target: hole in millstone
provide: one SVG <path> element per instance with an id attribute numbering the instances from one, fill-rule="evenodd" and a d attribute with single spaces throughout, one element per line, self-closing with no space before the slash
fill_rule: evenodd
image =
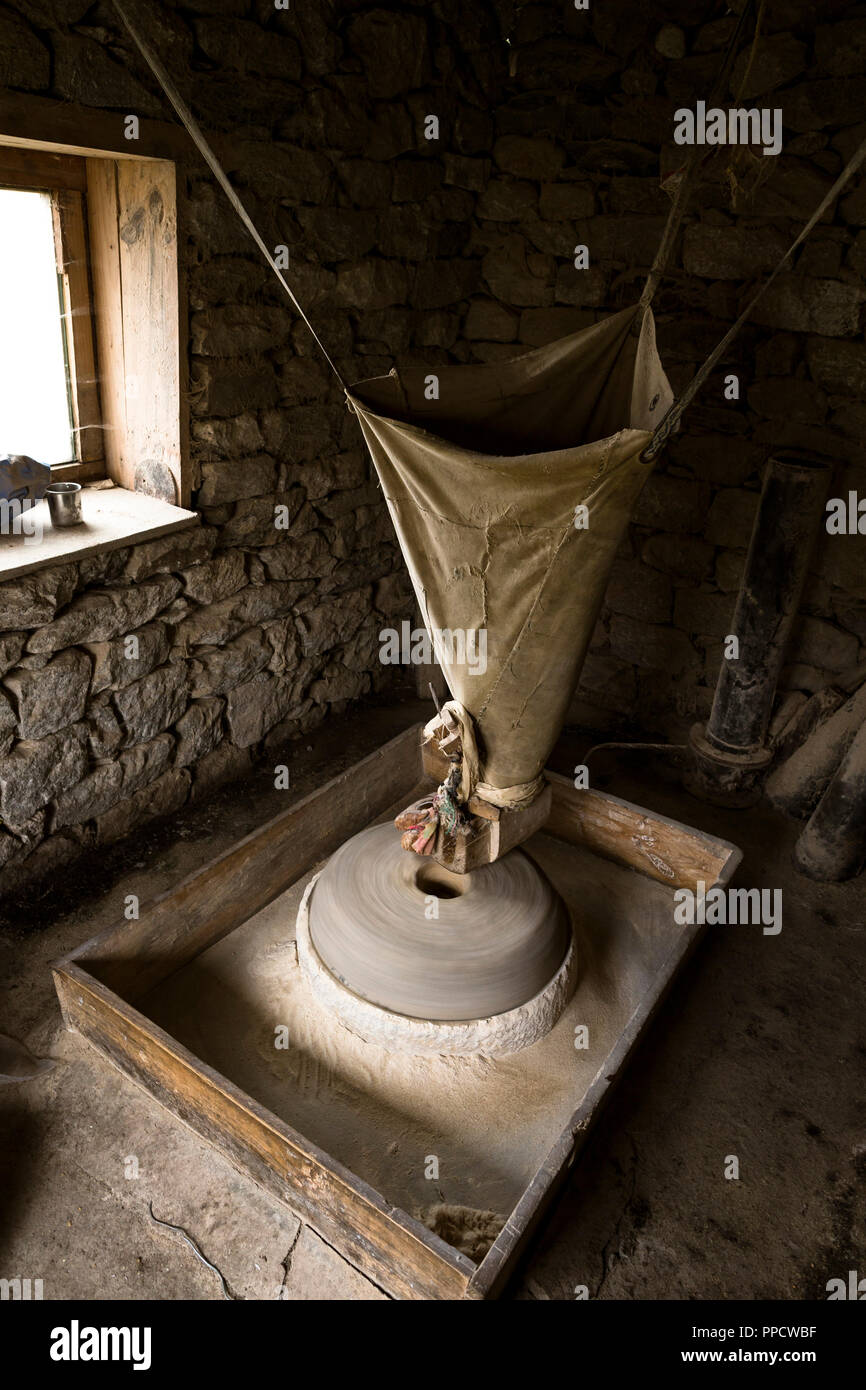
<path id="1" fill-rule="evenodd" d="M 421 865 L 416 873 L 415 880 L 416 887 L 425 895 L 431 895 L 441 899 L 453 899 L 462 895 L 468 887 L 469 875 L 457 875 L 436 862 L 432 861 Z"/>

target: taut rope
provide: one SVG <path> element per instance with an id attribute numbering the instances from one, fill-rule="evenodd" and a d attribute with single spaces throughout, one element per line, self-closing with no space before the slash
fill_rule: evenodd
<path id="1" fill-rule="evenodd" d="M 748 319 L 756 305 L 779 274 L 795 250 L 806 238 L 826 210 L 866 159 L 866 138 L 855 153 L 761 287 L 697 372 L 678 400 L 673 405 L 655 430 L 650 443 L 641 456 L 645 462 L 650 463 L 661 450 L 686 409 L 710 374 L 728 346 Z"/>
<path id="2" fill-rule="evenodd" d="M 344 391 L 348 389 L 347 384 L 328 353 L 306 314 L 284 277 L 229 180 L 223 168 L 161 61 L 142 37 L 130 20 L 120 0 L 113 0 L 113 4 L 130 35 L 177 113 L 180 119 L 228 198 L 232 206 L 273 271 L 286 294 L 303 320 Z"/>

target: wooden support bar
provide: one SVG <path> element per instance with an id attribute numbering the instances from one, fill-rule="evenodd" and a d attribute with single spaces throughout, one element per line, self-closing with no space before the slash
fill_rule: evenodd
<path id="1" fill-rule="evenodd" d="M 561 838 L 578 841 L 594 851 L 673 887 L 694 888 L 700 880 L 709 885 L 719 881 L 725 872 L 732 873 L 730 844 L 706 835 L 697 836 L 694 830 L 668 818 L 645 811 L 608 794 L 586 789 L 577 791 L 566 777 L 547 772 L 553 795 L 550 815 L 545 827 L 546 832 Z"/>
<path id="2" fill-rule="evenodd" d="M 174 122 L 148 118 L 142 121 L 141 139 L 129 141 L 125 135 L 125 121 L 123 112 L 111 112 L 6 89 L 0 92 L 0 145 L 12 148 L 38 149 L 62 154 L 85 156 L 98 154 L 131 160 L 161 158 L 174 160 L 191 154 L 190 143 L 184 131 Z"/>
<path id="3" fill-rule="evenodd" d="M 56 205 L 59 224 L 59 238 L 71 380 L 74 384 L 73 401 L 77 456 L 83 463 L 104 459 L 103 434 L 97 380 L 92 292 L 88 267 L 87 240 L 83 194 L 76 190 L 65 190 L 58 195 Z M 81 173 L 84 178 L 84 164 L 82 160 Z"/>
<path id="4" fill-rule="evenodd" d="M 86 189 L 86 174 L 83 158 L 40 149 L 22 149 L 5 146 L 0 142 L 0 186 L 47 191 L 65 190 L 83 193 Z"/>

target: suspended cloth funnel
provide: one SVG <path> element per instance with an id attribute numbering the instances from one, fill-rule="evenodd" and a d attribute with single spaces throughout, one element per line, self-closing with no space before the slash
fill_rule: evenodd
<path id="1" fill-rule="evenodd" d="M 674 399 L 656 350 L 653 317 L 636 306 L 582 331 L 504 363 L 409 371 L 361 382 L 348 391 L 377 469 L 419 604 L 453 697 L 471 714 L 480 765 L 472 782 L 482 796 L 533 783 L 540 775 L 565 718 L 593 630 L 613 558 L 649 470 L 639 457 Z M 476 647 L 464 636 L 482 631 L 486 634 L 486 670 Z"/>
<path id="2" fill-rule="evenodd" d="M 454 721 L 440 745 L 459 747 L 460 758 L 428 807 L 420 802 L 397 818 L 404 845 L 452 866 L 455 903 L 445 902 L 431 922 L 426 905 L 437 892 L 395 842 L 388 826 L 361 833 L 338 851 L 298 915 L 298 956 L 309 984 L 330 1010 L 364 1038 L 411 1051 L 510 1053 L 544 1037 L 560 1016 L 576 980 L 577 954 L 570 916 L 531 858 L 514 848 L 543 823 L 551 795 L 540 777 L 573 693 L 617 547 L 649 469 L 640 456 L 673 398 L 655 349 L 653 317 L 637 307 L 506 364 L 411 371 L 361 383 L 349 391 L 378 472 L 419 602 L 453 696 L 442 715 Z M 500 899 L 513 903 L 520 937 L 512 954 Z M 517 896 L 515 873 L 525 877 L 524 897 Z M 466 639 L 483 631 L 487 648 Z"/>

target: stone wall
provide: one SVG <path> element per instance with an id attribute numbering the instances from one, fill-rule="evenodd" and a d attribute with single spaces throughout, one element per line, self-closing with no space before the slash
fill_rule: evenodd
<path id="1" fill-rule="evenodd" d="M 571 716 L 600 729 L 641 729 L 680 738 L 691 720 L 707 716 L 736 598 L 766 460 L 775 447 L 810 449 L 836 462 L 830 496 L 866 495 L 864 456 L 866 203 L 862 176 L 834 203 L 718 366 L 642 495 L 617 566 Z M 782 108 L 785 144 L 778 159 L 720 150 L 708 161 L 667 280 L 655 299 L 659 348 L 676 391 L 686 384 L 792 241 L 863 138 L 866 95 L 866 9 L 845 4 L 768 3 L 762 41 L 744 86 L 745 56 L 735 65 L 727 107 L 742 88 L 741 105 Z M 673 109 L 707 98 L 732 19 L 699 23 L 708 6 L 664 6 L 666 21 L 681 15 L 682 27 L 667 29 L 648 17 L 634 18 L 609 40 L 621 61 L 620 92 L 603 115 L 596 154 L 613 165 L 609 179 L 596 181 L 597 211 L 579 237 L 598 252 L 602 277 L 599 300 L 609 310 L 629 301 L 637 290 L 667 206 L 649 150 L 660 149 L 662 176 L 681 165 L 684 151 L 671 143 Z M 812 691 L 866 659 L 866 582 L 862 537 L 820 533 L 780 689 Z M 725 378 L 733 372 L 739 379 L 739 401 L 725 400 Z"/>
<path id="2" fill-rule="evenodd" d="M 206 129 L 221 133 L 227 167 L 269 245 L 290 247 L 290 281 L 348 381 L 409 365 L 501 360 L 635 302 L 670 203 L 659 182 L 684 159 L 672 140 L 674 109 L 707 97 L 732 23 L 708 0 L 648 5 L 592 0 L 587 14 L 570 5 L 451 0 L 276 6 L 269 0 L 147 0 L 147 30 Z M 378 663 L 378 629 L 412 612 L 399 553 L 355 423 L 307 330 L 293 314 L 202 164 L 183 165 L 182 272 L 189 309 L 191 443 L 201 529 L 0 585 L 0 862 L 11 885 L 197 797 L 394 676 Z M 708 707 L 751 526 L 763 462 L 774 445 L 811 446 L 839 461 L 838 490 L 866 486 L 860 447 L 866 356 L 862 338 L 866 220 L 863 186 L 854 185 L 824 219 L 713 378 L 646 488 L 612 580 L 572 715 L 597 729 L 638 729 L 675 735 Z M 784 108 L 785 146 L 778 160 L 720 151 L 710 162 L 656 304 L 661 351 L 676 388 L 686 382 L 819 199 L 862 134 L 866 33 L 865 11 L 847 4 L 768 0 L 763 43 L 748 73 L 744 57 L 732 78 L 747 102 Z M 147 119 L 171 114 L 108 5 L 72 0 L 26 0 L 0 8 L 0 85 Z M 864 657 L 866 598 L 858 537 L 822 538 L 784 684 L 809 690 Z M 738 373 L 740 400 L 724 400 L 723 376 Z M 574 244 L 589 246 L 590 270 L 573 268 Z M 440 140 L 424 139 L 425 117 L 439 117 Z M 291 529 L 274 530 L 275 507 L 282 505 Z"/>

